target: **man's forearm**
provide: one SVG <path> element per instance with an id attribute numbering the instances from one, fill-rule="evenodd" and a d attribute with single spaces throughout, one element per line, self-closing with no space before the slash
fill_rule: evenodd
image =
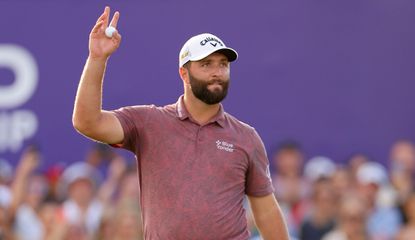
<path id="1" fill-rule="evenodd" d="M 278 203 L 273 194 L 269 194 L 269 195 L 261 197 L 249 197 L 250 202 L 252 211 L 255 221 L 257 227 L 261 235 L 264 240 L 289 240 L 288 231 L 284 219 L 283 215 Z"/>
<path id="2" fill-rule="evenodd" d="M 289 238 L 286 225 L 280 209 L 276 205 L 276 209 L 271 210 L 268 214 L 261 217 L 259 217 L 255 220 L 259 231 L 261 235 L 264 240 L 289 240 Z"/>
<path id="3" fill-rule="evenodd" d="M 81 77 L 76 96 L 73 115 L 73 121 L 74 127 L 78 130 L 82 132 L 87 131 L 87 129 L 95 124 L 99 119 L 101 115 L 102 103 L 102 88 L 103 78 L 106 66 L 107 59 L 101 58 L 100 59 L 88 58 L 87 60 Z"/>

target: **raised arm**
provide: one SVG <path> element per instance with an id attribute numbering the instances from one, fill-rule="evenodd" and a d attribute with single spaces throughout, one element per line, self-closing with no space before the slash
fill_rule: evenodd
<path id="1" fill-rule="evenodd" d="M 73 113 L 73 125 L 79 132 L 88 137 L 95 140 L 106 143 L 121 143 L 124 137 L 123 130 L 120 123 L 116 117 L 110 112 L 102 110 L 102 85 L 107 62 L 111 54 L 119 47 L 121 40 L 121 36 L 116 30 L 111 39 L 105 35 L 105 30 L 109 22 L 110 8 L 106 6 L 103 13 L 98 19 L 90 34 L 89 41 L 89 56 L 86 62 L 80 81 L 77 92 Z M 119 17 L 119 12 L 115 12 L 110 25 L 116 28 Z"/>
<path id="2" fill-rule="evenodd" d="M 12 223 L 15 219 L 16 213 L 21 204 L 23 203 L 27 193 L 27 187 L 30 176 L 39 164 L 39 154 L 38 150 L 34 147 L 29 147 L 24 151 L 18 164 L 16 170 L 14 179 L 12 183 L 12 200 L 11 204 L 9 208 L 9 216 Z"/>

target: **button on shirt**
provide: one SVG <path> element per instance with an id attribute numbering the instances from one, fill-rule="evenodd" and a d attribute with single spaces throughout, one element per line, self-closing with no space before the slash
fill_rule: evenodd
<path id="1" fill-rule="evenodd" d="M 209 122 L 203 125 L 196 123 L 186 109 L 181 95 L 177 103 L 161 107 L 150 105 L 125 107 L 114 111 L 121 124 L 124 131 L 124 141 L 122 147 L 135 153 L 138 164 L 139 180 L 145 239 L 178 239 L 182 240 L 191 239 L 248 239 L 249 235 L 243 201 L 245 194 L 258 197 L 274 193 L 269 174 L 269 168 L 267 156 L 262 142 L 256 131 L 248 125 L 239 121 L 228 113 L 224 112 L 222 105 L 216 116 Z"/>

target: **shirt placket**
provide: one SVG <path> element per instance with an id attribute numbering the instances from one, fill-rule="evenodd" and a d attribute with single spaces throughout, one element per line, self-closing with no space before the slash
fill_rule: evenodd
<path id="1" fill-rule="evenodd" d="M 201 154 L 201 146 L 202 148 L 201 144 L 203 140 L 203 135 L 202 133 L 204 126 L 199 126 L 197 129 L 195 138 L 196 154 L 196 160 L 198 160 L 200 158 Z"/>

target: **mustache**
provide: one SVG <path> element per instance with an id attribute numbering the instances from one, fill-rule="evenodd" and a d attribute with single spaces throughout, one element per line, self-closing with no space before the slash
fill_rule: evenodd
<path id="1" fill-rule="evenodd" d="M 224 85 L 226 82 L 226 80 L 222 79 L 214 79 L 207 82 L 208 85 L 217 84 Z"/>

